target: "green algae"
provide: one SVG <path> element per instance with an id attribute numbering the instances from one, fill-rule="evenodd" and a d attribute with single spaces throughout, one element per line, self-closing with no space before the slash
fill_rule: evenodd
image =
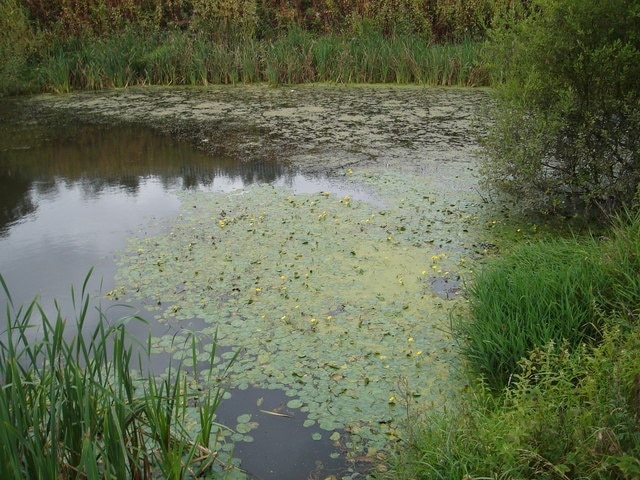
<path id="1" fill-rule="evenodd" d="M 438 405 L 455 395 L 460 385 L 452 374 L 458 361 L 448 331 L 450 306 L 465 304 L 462 298 L 446 302 L 430 289 L 430 278 L 466 275 L 468 240 L 459 225 L 473 224 L 472 205 L 461 195 L 456 204 L 445 198 L 426 198 L 438 188 L 424 178 L 380 171 L 344 172 L 353 185 L 367 185 L 382 202 L 374 204 L 328 193 L 296 194 L 285 188 L 261 185 L 229 193 L 199 192 L 181 193 L 182 211 L 179 217 L 165 224 L 155 236 L 132 238 L 116 278 L 121 290 L 146 303 L 159 322 L 179 323 L 198 317 L 206 323 L 201 335 L 216 335 L 221 348 L 244 349 L 230 370 L 231 388 L 251 386 L 283 390 L 291 399 L 288 405 L 307 414 L 307 420 L 327 431 L 345 430 L 362 443 L 382 448 L 395 438 L 395 427 L 407 417 L 407 408 L 425 408 Z M 180 356 L 176 333 L 152 339 L 154 351 Z M 239 421 L 238 438 L 259 426 Z"/>

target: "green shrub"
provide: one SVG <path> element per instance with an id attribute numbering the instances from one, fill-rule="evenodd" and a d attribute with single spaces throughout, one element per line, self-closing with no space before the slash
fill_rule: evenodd
<path id="1" fill-rule="evenodd" d="M 30 25 L 27 12 L 22 6 L 18 0 L 0 0 L 0 95 L 22 92 L 29 87 L 29 81 L 27 69 L 29 65 L 29 58 L 37 43 L 37 35 Z"/>
<path id="2" fill-rule="evenodd" d="M 418 422 L 413 418 L 407 430 L 406 440 L 390 462 L 389 473 L 381 477 L 397 480 L 422 479 L 458 479 L 465 478 L 510 479 L 534 478 L 539 479 L 635 479 L 640 473 L 640 438 L 637 434 L 640 384 L 640 337 L 614 329 L 605 329 L 602 343 L 594 348 L 583 345 L 571 352 L 562 344 L 550 343 L 534 350 L 520 362 L 518 380 L 499 397 L 477 386 L 465 397 L 460 407 L 447 412 L 430 412 Z"/>
<path id="3" fill-rule="evenodd" d="M 506 77 L 506 83 L 498 89 L 496 122 L 486 143 L 486 157 L 483 170 L 487 185 L 513 195 L 530 207 L 587 211 L 593 207 L 606 211 L 633 204 L 640 182 L 640 31 L 640 10 L 636 2 L 621 0 L 606 2 L 595 0 L 533 0 L 528 11 L 508 10 L 495 24 L 490 55 L 496 68 L 494 77 Z"/>

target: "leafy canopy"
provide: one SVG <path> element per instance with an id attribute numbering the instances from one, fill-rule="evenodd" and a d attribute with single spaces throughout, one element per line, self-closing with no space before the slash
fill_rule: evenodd
<path id="1" fill-rule="evenodd" d="M 498 96 L 496 121 L 487 139 L 484 176 L 488 186 L 516 196 L 530 207 L 568 207 L 571 211 L 597 206 L 607 211 L 632 204 L 637 197 L 640 173 L 640 2 L 624 0 L 534 0 L 525 8 L 520 4 L 505 10 L 492 31 L 489 50 L 495 74 L 503 75 L 504 81 L 497 90 Z"/>

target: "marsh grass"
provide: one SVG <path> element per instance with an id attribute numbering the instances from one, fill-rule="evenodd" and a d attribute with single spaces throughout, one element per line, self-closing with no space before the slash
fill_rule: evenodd
<path id="1" fill-rule="evenodd" d="M 45 91 L 66 92 L 76 89 L 90 89 L 121 88 L 134 85 L 198 85 L 266 82 L 273 85 L 313 82 L 358 83 L 383 83 L 467 86 L 486 85 L 488 80 L 480 63 L 481 44 L 470 40 L 448 45 L 432 45 L 419 35 L 407 34 L 389 37 L 372 28 L 360 28 L 354 36 L 334 34 L 318 35 L 297 27 L 291 27 L 274 38 L 259 40 L 248 38 L 234 43 L 217 42 L 210 37 L 177 30 L 158 33 L 145 34 L 129 29 L 107 37 L 84 36 L 58 40 L 39 54 L 39 59 L 32 70 L 37 78 L 30 83 Z"/>
<path id="2" fill-rule="evenodd" d="M 0 477 L 5 478 L 132 478 L 139 479 L 162 478 L 172 479 L 195 478 L 223 465 L 215 449 L 215 432 L 223 428 L 215 423 L 215 411 L 222 398 L 219 375 L 225 375 L 211 360 L 206 373 L 187 375 L 183 362 L 170 366 L 166 375 L 158 378 L 150 373 L 135 375 L 132 363 L 134 355 L 138 351 L 139 372 L 143 371 L 143 360 L 148 363 L 150 348 L 136 342 L 126 332 L 126 319 L 110 325 L 100 309 L 93 312 L 86 289 L 89 274 L 78 296 L 72 289 L 73 304 L 76 312 L 75 323 L 68 325 L 58 307 L 56 318 L 49 318 L 37 302 L 15 309 L 6 284 L 0 275 L 0 282 L 7 300 L 7 328 L 0 337 L 0 420 L 3 426 L 0 430 Z M 199 354 L 195 337 L 191 337 L 192 365 L 197 365 Z M 198 419 L 198 434 L 187 428 L 192 416 Z M 215 340 L 209 358 L 215 359 Z"/>
<path id="3" fill-rule="evenodd" d="M 457 321 L 456 328 L 472 379 L 468 393 L 449 411 L 430 411 L 417 421 L 415 415 L 408 419 L 403 445 L 396 450 L 386 478 L 402 479 L 519 478 L 565 479 L 573 478 L 606 479 L 640 479 L 640 337 L 637 332 L 640 325 L 640 213 L 625 213 L 616 220 L 608 237 L 566 240 L 559 239 L 521 246 L 490 263 L 475 279 L 470 289 L 470 315 Z"/>
<path id="4" fill-rule="evenodd" d="M 395 480 L 480 478 L 487 479 L 533 478 L 548 479 L 635 479 L 640 475 L 640 442 L 637 413 L 639 408 L 637 370 L 640 359 L 640 340 L 637 335 L 627 335 L 614 328 L 605 330 L 602 343 L 595 347 L 582 346 L 570 353 L 565 344 L 550 343 L 532 351 L 528 357 L 521 360 L 518 380 L 500 396 L 479 386 L 454 411 L 430 411 L 418 420 L 415 416 L 408 422 L 402 447 L 397 449 L 386 476 L 381 477 Z"/>
<path id="5" fill-rule="evenodd" d="M 462 345 L 462 352 L 468 361 L 473 374 L 483 377 L 489 386 L 497 390 L 504 388 L 518 372 L 518 363 L 533 349 L 551 341 L 560 342 L 566 341 L 572 346 L 599 340 L 604 321 L 602 300 L 608 289 L 611 280 L 606 275 L 600 246 L 594 239 L 579 244 L 574 241 L 561 239 L 519 246 L 502 258 L 497 259 L 477 275 L 469 289 L 470 303 L 470 315 L 455 322 L 455 328 Z"/>
<path id="6" fill-rule="evenodd" d="M 469 288 L 470 314 L 454 321 L 454 329 L 461 340 L 462 352 L 467 359 L 472 372 L 482 377 L 493 388 L 500 391 L 518 371 L 518 363 L 533 349 L 554 342 L 567 342 L 570 349 L 585 343 L 599 342 L 604 325 L 623 314 L 632 324 L 638 320 L 640 296 L 640 281 L 637 276 L 640 269 L 640 214 L 625 213 L 617 219 L 608 239 L 559 239 L 521 245 L 508 254 L 494 261 L 478 274 Z"/>

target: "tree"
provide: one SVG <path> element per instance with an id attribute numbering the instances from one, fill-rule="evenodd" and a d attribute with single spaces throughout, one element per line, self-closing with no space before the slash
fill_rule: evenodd
<path id="1" fill-rule="evenodd" d="M 517 196 L 528 207 L 569 208 L 573 211 L 597 206 L 607 212 L 634 204 L 638 199 L 640 180 L 640 0 L 533 0 L 529 2 L 513 2 L 494 24 L 488 51 L 496 73 L 500 69 L 505 81 L 497 88 L 496 119 L 487 138 L 482 171 L 486 186 Z"/>

